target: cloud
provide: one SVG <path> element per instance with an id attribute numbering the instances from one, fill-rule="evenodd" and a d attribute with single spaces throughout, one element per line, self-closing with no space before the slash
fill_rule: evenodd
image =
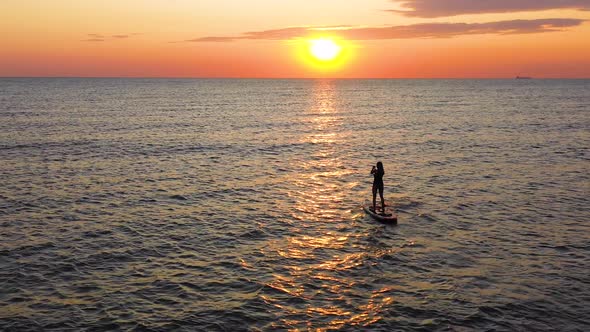
<path id="1" fill-rule="evenodd" d="M 446 38 L 463 35 L 488 34 L 518 34 L 539 33 L 559 31 L 580 25 L 586 20 L 579 19 L 555 18 L 553 19 L 518 20 L 501 21 L 484 23 L 428 23 L 398 26 L 372 27 L 357 27 L 345 26 L 323 27 L 291 27 L 287 28 L 252 32 L 247 32 L 239 36 L 221 36 L 203 37 L 189 40 L 185 42 L 229 42 L 239 40 L 285 40 L 297 38 L 303 38 L 324 33 L 328 31 L 345 39 L 352 40 L 404 39 L 411 38 Z"/>
<path id="2" fill-rule="evenodd" d="M 246 39 L 242 37 L 218 37 L 212 36 L 210 37 L 205 37 L 188 40 L 185 41 L 190 42 L 229 42 L 234 41 L 238 39 Z"/>
<path id="3" fill-rule="evenodd" d="M 403 14 L 404 16 L 430 18 L 452 16 L 464 14 L 501 13 L 523 11 L 534 11 L 554 9 L 567 9 L 590 10 L 590 0 L 392 0 L 393 2 L 400 3 L 402 8 L 408 10 L 388 10 L 391 12 Z"/>
<path id="4" fill-rule="evenodd" d="M 229 42 L 242 39 L 263 40 L 282 40 L 295 38 L 304 36 L 314 32 L 323 31 L 329 31 L 348 29 L 351 26 L 320 26 L 318 27 L 291 27 L 279 29 L 250 32 L 245 33 L 241 36 L 212 36 L 186 40 L 186 42 Z"/>
<path id="5" fill-rule="evenodd" d="M 122 34 L 114 34 L 109 36 L 101 35 L 103 34 L 89 33 L 91 34 L 87 34 L 88 39 L 84 39 L 80 41 L 89 42 L 103 42 L 108 40 L 125 39 L 129 38 L 132 36 L 141 35 L 140 33 Z"/>
<path id="6" fill-rule="evenodd" d="M 80 41 L 89 42 L 102 42 L 105 40 L 103 35 L 99 34 L 95 34 L 93 33 L 91 34 L 87 34 L 88 39 L 84 39 Z"/>

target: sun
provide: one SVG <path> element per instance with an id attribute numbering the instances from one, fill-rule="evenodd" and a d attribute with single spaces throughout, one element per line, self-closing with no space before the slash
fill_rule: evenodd
<path id="1" fill-rule="evenodd" d="M 295 54 L 299 61 L 308 68 L 310 76 L 322 76 L 329 75 L 332 77 L 338 73 L 344 72 L 354 59 L 359 47 L 353 42 L 344 39 L 340 36 L 336 35 L 321 35 L 317 34 L 293 41 L 292 45 L 296 46 L 296 50 Z"/>
<path id="2" fill-rule="evenodd" d="M 335 59 L 342 51 L 342 47 L 335 42 L 334 40 L 325 38 L 321 38 L 319 39 L 315 39 L 310 41 L 309 51 L 314 58 L 321 61 L 330 61 Z"/>

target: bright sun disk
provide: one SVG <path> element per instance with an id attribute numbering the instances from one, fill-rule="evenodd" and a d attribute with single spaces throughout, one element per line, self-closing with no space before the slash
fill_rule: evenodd
<path id="1" fill-rule="evenodd" d="M 323 39 L 319 39 L 311 40 L 310 45 L 310 53 L 317 59 L 323 61 L 327 61 L 335 59 L 338 56 L 342 49 L 337 43 L 330 39 Z"/>

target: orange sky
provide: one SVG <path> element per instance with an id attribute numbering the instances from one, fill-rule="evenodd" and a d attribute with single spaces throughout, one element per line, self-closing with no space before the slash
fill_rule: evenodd
<path id="1" fill-rule="evenodd" d="M 590 0 L 496 0 L 491 2 L 476 0 L 317 0 L 311 1 L 289 0 L 83 0 L 2 0 L 0 7 L 0 76 L 159 77 L 368 77 L 381 78 L 448 77 L 512 77 L 517 76 L 590 78 Z M 329 36 L 340 39 L 346 54 L 339 65 L 315 66 L 304 60 L 306 40 L 315 35 Z"/>

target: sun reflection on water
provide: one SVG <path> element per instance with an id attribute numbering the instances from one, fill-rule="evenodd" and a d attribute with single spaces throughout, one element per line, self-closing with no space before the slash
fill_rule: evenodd
<path id="1" fill-rule="evenodd" d="M 318 81 L 314 87 L 312 107 L 304 115 L 303 120 L 308 129 L 301 139 L 305 143 L 313 144 L 317 146 L 311 158 L 300 161 L 298 165 L 299 169 L 298 176 L 292 180 L 294 187 L 298 189 L 287 194 L 296 201 L 292 215 L 296 220 L 311 221 L 333 221 L 338 219 L 340 204 L 343 200 L 345 195 L 344 189 L 353 187 L 356 183 L 342 183 L 341 179 L 352 172 L 347 170 L 339 155 L 338 144 L 345 140 L 346 134 L 341 131 L 342 117 L 339 113 L 336 103 L 334 81 Z"/>
<path id="2" fill-rule="evenodd" d="M 269 243 L 267 247 L 262 249 L 263 254 L 275 257 L 283 262 L 283 269 L 273 272 L 273 278 L 265 283 L 266 291 L 260 296 L 264 302 L 280 311 L 284 319 L 276 322 L 272 327 L 293 330 L 303 330 L 312 327 L 319 331 L 339 329 L 345 326 L 367 326 L 381 319 L 381 313 L 393 300 L 386 291 L 369 291 L 356 289 L 358 281 L 350 277 L 349 271 L 370 267 L 375 264 L 372 260 L 375 256 L 386 255 L 388 251 L 368 253 L 356 244 L 364 234 L 346 230 L 350 223 L 350 207 L 347 198 L 358 183 L 347 179 L 354 172 L 347 166 L 344 156 L 348 134 L 343 128 L 344 118 L 338 107 L 335 85 L 333 81 L 317 81 L 314 87 L 312 106 L 300 116 L 304 125 L 301 141 L 314 147 L 313 152 L 304 158 L 292 160 L 290 165 L 297 170 L 297 175 L 287 179 L 290 190 L 287 194 L 293 201 L 291 231 L 292 236 Z M 365 299 L 356 303 L 350 298 Z M 324 299 L 319 306 L 316 298 Z"/>

